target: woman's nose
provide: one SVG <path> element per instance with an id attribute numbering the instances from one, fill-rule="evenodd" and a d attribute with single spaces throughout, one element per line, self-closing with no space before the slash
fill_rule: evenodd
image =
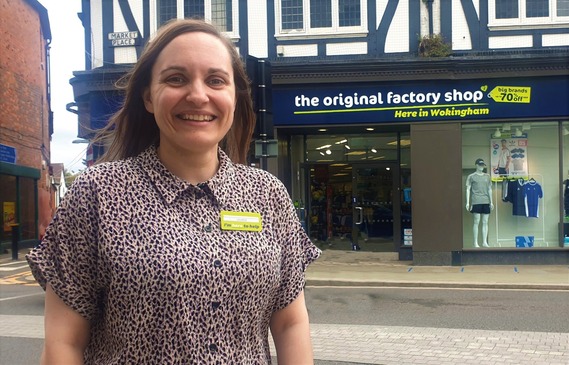
<path id="1" fill-rule="evenodd" d="M 187 101 L 196 105 L 200 105 L 206 103 L 209 99 L 207 93 L 208 89 L 206 84 L 202 82 L 193 82 L 188 85 L 186 99 Z"/>

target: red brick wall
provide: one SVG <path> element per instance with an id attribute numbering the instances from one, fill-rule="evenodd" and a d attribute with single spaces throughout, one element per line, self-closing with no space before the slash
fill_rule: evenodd
<path id="1" fill-rule="evenodd" d="M 42 175 L 38 183 L 40 226 L 45 226 L 45 222 L 50 220 L 54 208 L 53 195 L 48 176 L 48 166 L 50 162 L 49 107 L 47 99 L 47 79 L 46 42 L 43 37 L 39 13 L 24 0 L 0 0 L 0 143 L 15 147 L 17 152 L 16 164 L 40 170 Z"/>

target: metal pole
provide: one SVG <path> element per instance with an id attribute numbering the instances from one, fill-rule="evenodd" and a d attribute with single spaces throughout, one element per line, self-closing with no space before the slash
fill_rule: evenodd
<path id="1" fill-rule="evenodd" d="M 262 142 L 262 151 L 261 155 L 260 164 L 261 169 L 266 170 L 268 169 L 267 162 L 267 157 L 268 153 L 267 148 L 267 132 L 266 109 L 267 105 L 266 104 L 267 96 L 265 68 L 266 64 L 264 60 L 258 60 L 258 66 L 257 70 L 258 76 L 258 99 L 258 121 L 260 125 L 260 135 Z"/>
<path id="2" fill-rule="evenodd" d="M 266 171 L 268 168 L 267 158 L 268 154 L 267 143 L 268 143 L 266 134 L 262 134 L 261 137 L 262 138 L 261 145 L 261 149 L 260 168 Z"/>

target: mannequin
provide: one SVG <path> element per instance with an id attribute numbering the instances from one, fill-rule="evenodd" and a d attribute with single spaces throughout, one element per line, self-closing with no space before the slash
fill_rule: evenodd
<path id="1" fill-rule="evenodd" d="M 483 159 L 480 158 L 475 161 L 476 171 L 469 175 L 466 180 L 466 209 L 473 214 L 474 219 L 473 226 L 474 247 L 480 247 L 478 243 L 478 236 L 480 223 L 482 223 L 482 247 L 489 247 L 488 242 L 488 224 L 490 212 L 494 209 L 492 198 L 492 188 L 490 175 L 484 172 L 486 165 Z"/>

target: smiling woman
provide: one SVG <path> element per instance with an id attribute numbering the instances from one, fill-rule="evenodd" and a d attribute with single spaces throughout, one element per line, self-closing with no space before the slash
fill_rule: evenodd
<path id="1" fill-rule="evenodd" d="M 285 186 L 271 173 L 244 165 L 255 121 L 248 82 L 242 62 L 232 43 L 209 24 L 195 20 L 176 20 L 166 25 L 148 45 L 124 83 L 125 102 L 104 132 L 113 138 L 106 161 L 89 168 L 77 178 L 49 227 L 44 240 L 27 257 L 35 277 L 46 291 L 44 363 L 86 364 L 271 363 L 268 330 L 272 333 L 279 362 L 295 364 L 313 363 L 308 315 L 304 299 L 304 269 L 320 255 L 301 225 Z"/>

